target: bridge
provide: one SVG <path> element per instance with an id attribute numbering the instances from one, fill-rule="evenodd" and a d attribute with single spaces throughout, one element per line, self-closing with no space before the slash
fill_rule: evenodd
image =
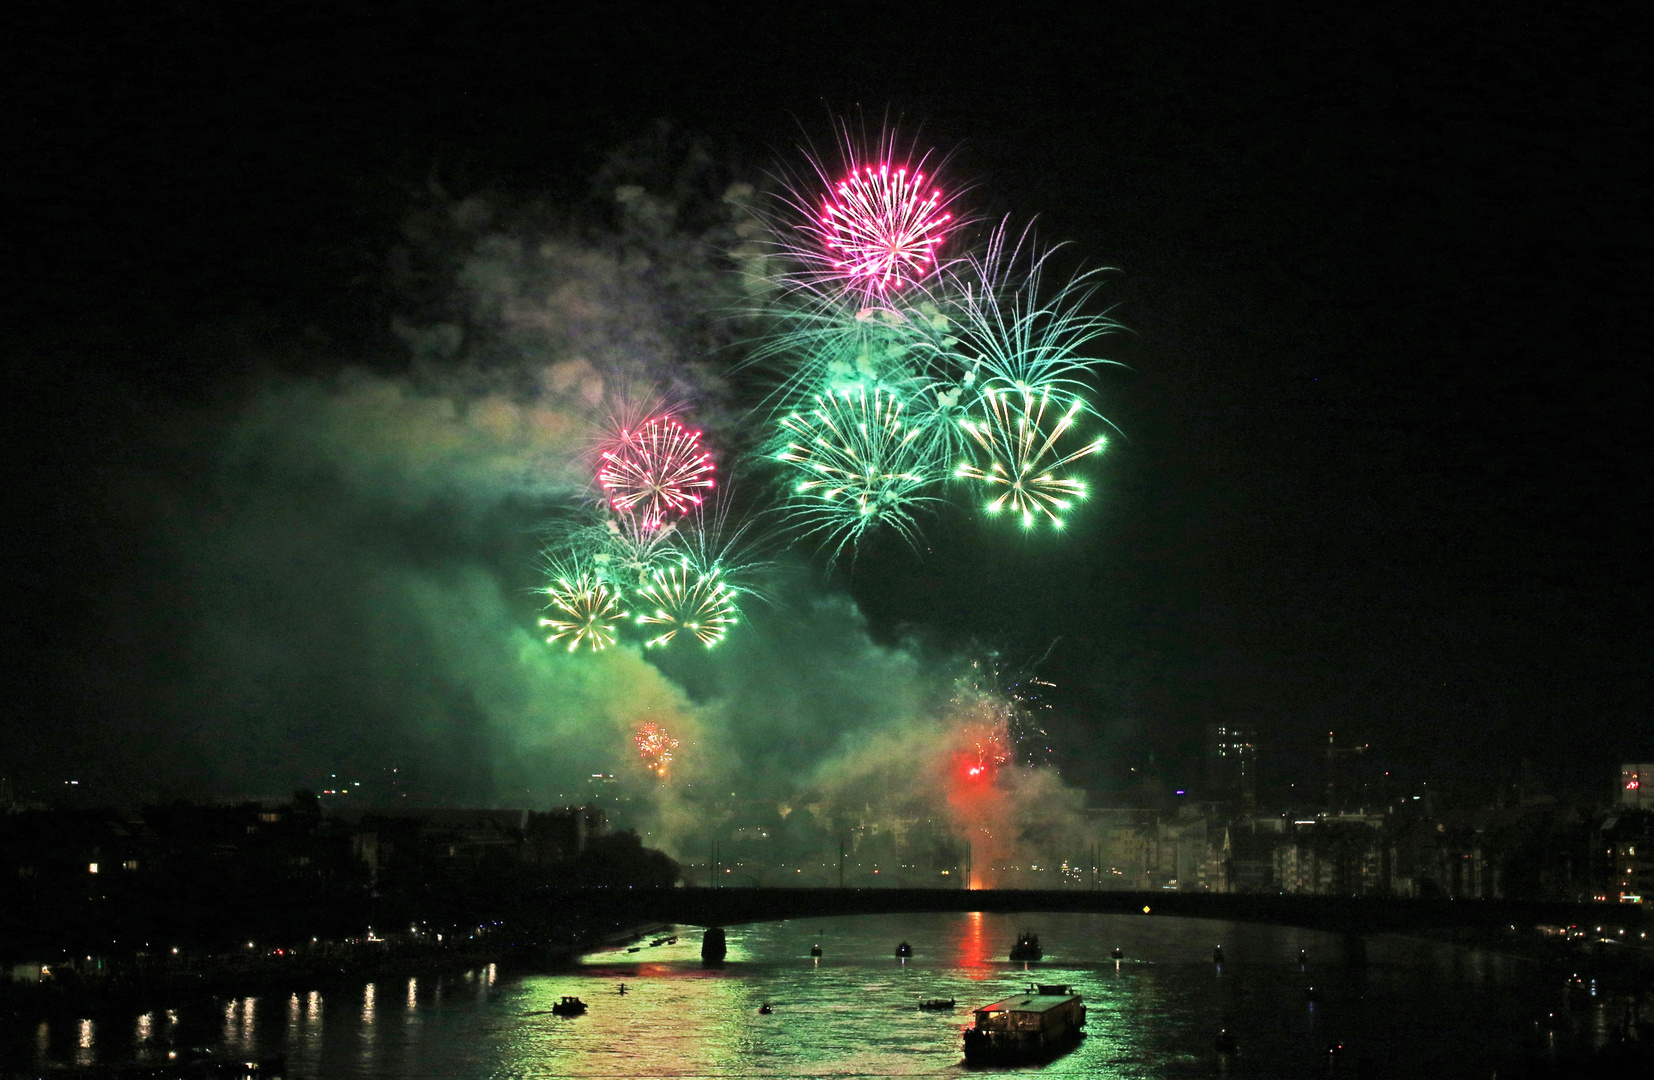
<path id="1" fill-rule="evenodd" d="M 1157 891 L 881 888 L 809 888 L 733 887 L 725 888 L 602 889 L 554 890 L 545 895 L 554 910 L 578 912 L 621 923 L 662 922 L 721 927 L 746 923 L 848 915 L 954 912 L 1025 913 L 1090 913 L 1206 919 L 1279 925 L 1356 936 L 1438 929 L 1555 926 L 1616 926 L 1635 932 L 1652 924 L 1642 905 L 1508 900 L 1417 899 L 1289 894 L 1242 894 Z"/>

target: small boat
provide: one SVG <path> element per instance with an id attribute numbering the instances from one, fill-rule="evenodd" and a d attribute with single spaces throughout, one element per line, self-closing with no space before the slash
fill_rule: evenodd
<path id="1" fill-rule="evenodd" d="M 678 943 L 678 937 L 674 935 L 667 938 L 666 941 L 668 945 L 674 945 Z"/>
<path id="2" fill-rule="evenodd" d="M 666 943 L 667 939 L 663 937 L 664 938 L 656 938 L 650 942 L 650 947 L 658 947 Z"/>
<path id="3" fill-rule="evenodd" d="M 1238 1042 L 1235 1036 L 1226 1029 L 1221 1029 L 1215 1038 L 1215 1048 L 1219 1054 L 1232 1055 L 1238 1052 Z"/>
<path id="4" fill-rule="evenodd" d="M 587 1005 L 576 996 L 565 995 L 550 1008 L 553 1014 L 563 1016 L 576 1016 L 583 1015 L 587 1010 Z"/>
<path id="5" fill-rule="evenodd" d="M 920 998 L 918 1005 L 919 1010 L 934 1011 L 952 1011 L 955 1007 L 955 999 L 951 998 L 944 999 L 940 998 Z"/>
<path id="6" fill-rule="evenodd" d="M 773 1013 L 773 1008 L 767 1003 L 763 1003 L 758 1010 L 759 1014 L 764 1015 L 769 1015 Z"/>
<path id="7" fill-rule="evenodd" d="M 897 946 L 895 952 L 895 956 L 899 958 L 911 958 L 913 955 L 913 950 L 909 943 L 902 941 Z"/>
<path id="8" fill-rule="evenodd" d="M 811 947 L 809 954 L 812 957 L 819 958 L 823 955 L 822 950 L 818 943 Z"/>
<path id="9" fill-rule="evenodd" d="M 1039 941 L 1038 935 L 1030 932 L 1023 932 L 1018 938 L 1016 943 L 1009 952 L 1009 959 L 1014 962 L 1025 962 L 1038 961 L 1043 958 L 1043 951 Z"/>
<path id="10" fill-rule="evenodd" d="M 1223 949 L 1220 943 L 1214 948 L 1213 961 L 1216 964 L 1222 964 L 1224 961 Z"/>
<path id="11" fill-rule="evenodd" d="M 1052 1059 L 1069 1049 L 1083 1037 L 1086 1012 L 1081 996 L 1068 985 L 1042 984 L 1030 988 L 1027 992 L 976 1008 L 974 1026 L 965 1029 L 963 1036 L 965 1061 L 970 1064 L 1011 1064 Z"/>
<path id="12" fill-rule="evenodd" d="M 634 946 L 626 949 L 626 953 L 636 953 L 642 950 L 642 946 Z"/>
<path id="13" fill-rule="evenodd" d="M 1300 949 L 1298 955 L 1298 964 L 1303 968 L 1307 963 L 1307 949 Z"/>
<path id="14" fill-rule="evenodd" d="M 1111 956 L 1114 960 L 1118 961 L 1123 959 L 1125 954 L 1122 948 L 1117 947 L 1112 950 Z"/>

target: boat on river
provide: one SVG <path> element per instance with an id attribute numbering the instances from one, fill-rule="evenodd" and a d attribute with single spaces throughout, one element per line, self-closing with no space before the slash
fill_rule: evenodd
<path id="1" fill-rule="evenodd" d="M 575 996 L 563 996 L 559 1002 L 552 1005 L 551 1012 L 556 1015 L 565 1016 L 576 1016 L 583 1015 L 587 1010 L 587 1005 L 579 998 Z"/>
<path id="2" fill-rule="evenodd" d="M 1010 960 L 1014 962 L 1029 962 L 1038 961 L 1043 958 L 1043 951 L 1037 934 L 1029 932 L 1022 932 L 1009 954 Z"/>
<path id="3" fill-rule="evenodd" d="M 918 1005 L 919 1010 L 932 1011 L 952 1011 L 956 1006 L 955 998 L 920 998 Z"/>
<path id="4" fill-rule="evenodd" d="M 970 1064 L 1009 1064 L 1050 1060 L 1074 1046 L 1082 1038 L 1086 1012 L 1081 996 L 1066 984 L 1038 984 L 1024 993 L 976 1008 L 974 1025 L 963 1032 L 964 1059 Z"/>
<path id="5" fill-rule="evenodd" d="M 904 959 L 913 957 L 913 950 L 910 944 L 905 941 L 901 941 L 897 946 L 895 952 L 896 957 Z"/>

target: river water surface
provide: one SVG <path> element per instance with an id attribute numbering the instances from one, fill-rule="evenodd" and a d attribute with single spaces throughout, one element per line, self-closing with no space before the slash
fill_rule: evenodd
<path id="1" fill-rule="evenodd" d="M 290 1078 L 662 1078 L 964 1076 L 960 1035 L 972 1007 L 1020 991 L 1031 981 L 1071 983 L 1088 1005 L 1087 1037 L 1073 1052 L 1031 1072 L 1061 1077 L 1491 1077 L 1496 1062 L 1546 1037 L 1534 1020 L 1564 1006 L 1560 979 L 1524 960 L 1420 941 L 1375 939 L 1365 968 L 1340 967 L 1338 939 L 1309 931 L 1204 921 L 1131 916 L 935 914 L 802 920 L 729 928 L 729 962 L 721 970 L 702 969 L 699 929 L 680 928 L 677 943 L 595 954 L 570 973 L 516 976 L 493 966 L 462 975 L 384 980 L 347 991 L 229 1000 L 166 1014 L 32 1023 L 4 1032 L 0 1070 L 33 1076 L 52 1065 L 164 1060 L 167 1047 L 209 1045 L 229 1054 L 285 1053 Z M 1004 959 L 1021 929 L 1039 932 L 1047 958 L 1027 968 Z M 591 1008 L 582 1018 L 562 1018 L 548 1011 L 563 994 L 578 994 Z M 1237 1035 L 1239 1054 L 1220 1057 L 1213 1044 L 1220 1027 Z M 920 997 L 954 998 L 955 1012 L 920 1012 Z M 913 945 L 914 958 L 903 963 L 893 953 L 902 939 Z M 1576 1006 L 1574 1023 L 1592 1023 L 1591 1011 Z"/>

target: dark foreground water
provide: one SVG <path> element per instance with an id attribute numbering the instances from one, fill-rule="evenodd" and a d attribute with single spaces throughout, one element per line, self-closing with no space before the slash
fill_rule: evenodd
<path id="1" fill-rule="evenodd" d="M 457 977 L 386 980 L 345 992 L 231 1000 L 165 1013 L 16 1025 L 0 1033 L 0 1072 L 31 1076 L 61 1065 L 164 1060 L 168 1048 L 207 1045 L 232 1053 L 284 1053 L 290 1078 L 659 1078 L 965 1076 L 959 1043 L 971 1007 L 1019 991 L 1032 980 L 1073 983 L 1089 1004 L 1088 1036 L 1078 1048 L 1037 1072 L 1063 1077 L 1491 1077 L 1496 1063 L 1548 1038 L 1534 1020 L 1566 1006 L 1561 978 L 1524 960 L 1416 941 L 1377 938 L 1364 968 L 1339 967 L 1337 938 L 1305 931 L 1202 921 L 1121 916 L 948 914 L 812 920 L 730 928 L 728 966 L 702 970 L 699 930 L 681 930 L 677 944 L 593 955 L 574 973 L 514 977 L 493 966 Z M 1047 958 L 1029 970 L 1004 959 L 1019 929 L 1039 932 Z M 1576 999 L 1568 1023 L 1585 1037 L 1614 1020 L 1600 1004 Z M 571 1020 L 548 1012 L 562 994 L 579 994 L 591 1009 Z M 1241 1052 L 1221 1058 L 1212 1041 L 1220 1027 L 1237 1034 Z M 957 999 L 953 1013 L 918 1012 L 921 996 Z M 898 940 L 912 943 L 916 956 L 904 964 L 892 956 Z M 1109 959 L 1116 945 L 1127 952 L 1123 964 Z M 1307 970 L 1296 963 L 1300 948 L 1310 952 Z M 1219 942 L 1226 962 L 1211 962 Z"/>

